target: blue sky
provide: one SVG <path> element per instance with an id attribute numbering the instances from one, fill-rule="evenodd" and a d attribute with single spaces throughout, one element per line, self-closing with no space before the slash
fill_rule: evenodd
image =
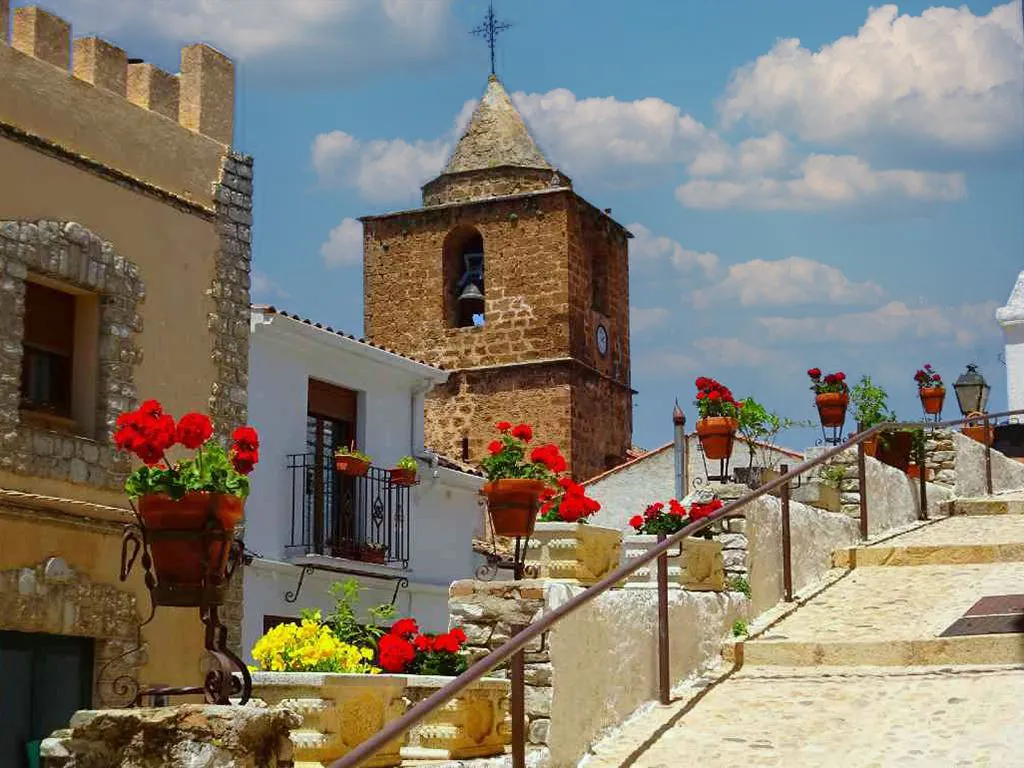
<path id="1" fill-rule="evenodd" d="M 892 408 L 905 419 L 919 415 L 912 373 L 927 361 L 953 380 L 968 362 L 977 362 L 993 386 L 992 407 L 1005 407 L 1006 382 L 994 310 L 1005 302 L 1024 261 L 1024 44 L 1019 3 L 972 2 L 946 7 L 918 1 L 873 8 L 858 0 L 762 2 L 755 0 L 587 0 L 497 0 L 496 13 L 516 24 L 499 42 L 498 72 L 549 159 L 572 177 L 578 191 L 634 231 L 631 252 L 633 382 L 636 389 L 635 441 L 648 448 L 669 440 L 671 404 L 677 396 L 692 420 L 693 378 L 708 374 L 792 419 L 814 418 L 805 370 L 810 367 L 870 374 L 890 391 Z M 438 171 L 487 80 L 487 49 L 468 33 L 485 15 L 482 0 L 55 0 L 49 7 L 74 23 L 75 34 L 99 33 L 140 57 L 176 72 L 178 45 L 202 39 L 239 60 L 237 146 L 256 157 L 254 297 L 357 333 L 363 325 L 358 216 L 417 205 L 418 186 Z M 814 438 L 803 432 L 786 438 L 796 448 Z"/>

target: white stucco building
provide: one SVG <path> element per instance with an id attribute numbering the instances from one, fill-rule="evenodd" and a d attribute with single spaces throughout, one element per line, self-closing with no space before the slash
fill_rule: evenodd
<path id="1" fill-rule="evenodd" d="M 328 591 L 332 583 L 354 577 L 365 587 L 362 607 L 394 601 L 400 615 L 413 615 L 426 630 L 447 630 L 449 582 L 473 576 L 478 561 L 471 544 L 482 517 L 477 495 L 484 478 L 455 461 L 431 454 L 424 447 L 424 397 L 431 388 L 447 379 L 448 373 L 272 307 L 254 306 L 251 313 L 249 372 L 249 420 L 261 434 L 261 460 L 252 476 L 252 491 L 246 508 L 245 541 L 255 559 L 245 568 L 243 643 L 245 653 L 272 622 L 297 617 L 302 608 L 330 609 L 334 602 Z M 352 445 L 374 459 L 367 477 L 351 479 L 334 472 L 333 449 Z M 419 484 L 405 488 L 392 483 L 388 469 L 404 456 L 414 456 L 419 466 Z"/>
<path id="2" fill-rule="evenodd" d="M 1007 374 L 1007 386 L 1008 406 L 1010 410 L 1024 409 L 1024 270 L 1019 275 L 1006 305 L 998 310 L 996 316 L 1003 330 L 1005 343 L 1005 359 Z M 1024 421 L 1018 417 L 1015 421 Z"/>

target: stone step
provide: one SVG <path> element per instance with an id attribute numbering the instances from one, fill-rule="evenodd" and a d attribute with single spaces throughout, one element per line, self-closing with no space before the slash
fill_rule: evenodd
<path id="1" fill-rule="evenodd" d="M 1009 633 L 958 637 L 920 639 L 836 642 L 792 642 L 784 640 L 757 640 L 745 643 L 735 651 L 744 665 L 808 667 L 813 666 L 867 666 L 890 667 L 921 665 L 955 666 L 959 665 L 1012 664 L 1024 664 L 1024 638 L 1019 634 Z"/>
<path id="2" fill-rule="evenodd" d="M 975 498 L 956 499 L 946 502 L 942 506 L 945 513 L 952 516 L 1022 515 L 1024 515 L 1024 494 L 1019 493 L 1002 496 L 994 496 Z"/>
<path id="3" fill-rule="evenodd" d="M 847 568 L 892 566 L 954 565 L 961 564 L 979 564 L 1024 562 L 1024 542 L 999 544 L 986 544 L 887 546 L 852 547 L 836 551 L 833 555 L 834 567 Z"/>

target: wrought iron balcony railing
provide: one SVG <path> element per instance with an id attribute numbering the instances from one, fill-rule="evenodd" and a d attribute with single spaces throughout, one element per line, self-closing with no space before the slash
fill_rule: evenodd
<path id="1" fill-rule="evenodd" d="M 395 484 L 387 470 L 371 467 L 364 477 L 351 477 L 340 474 L 335 469 L 333 458 L 329 453 L 318 460 L 314 453 L 288 455 L 288 468 L 291 480 L 291 532 L 289 549 L 290 553 L 316 554 L 380 564 L 408 566 L 410 537 L 410 487 Z"/>

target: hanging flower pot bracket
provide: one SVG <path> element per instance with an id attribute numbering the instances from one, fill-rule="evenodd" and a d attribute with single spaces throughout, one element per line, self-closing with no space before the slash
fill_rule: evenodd
<path id="1" fill-rule="evenodd" d="M 203 645 L 211 661 L 202 686 L 141 688 L 137 681 L 120 678 L 114 682 L 115 693 L 131 698 L 129 706 L 139 706 L 145 697 L 202 695 L 209 704 L 229 704 L 231 698 L 238 698 L 241 705 L 247 703 L 251 695 L 252 681 L 247 665 L 227 647 L 227 629 L 218 615 L 231 579 L 246 556 L 242 539 L 235 537 L 234 528 L 228 529 L 223 526 L 217 512 L 217 499 L 212 494 L 200 527 L 155 530 L 146 523 L 133 502 L 135 521 L 126 525 L 123 535 L 119 578 L 123 582 L 129 578 L 137 560 L 143 569 L 143 580 L 150 594 L 150 612 L 142 626 L 153 620 L 157 606 L 197 607 L 205 629 Z M 153 545 L 167 544 L 190 549 L 198 559 L 200 577 L 198 583 L 182 583 L 166 576 L 161 581 L 161 569 L 153 557 Z"/>

